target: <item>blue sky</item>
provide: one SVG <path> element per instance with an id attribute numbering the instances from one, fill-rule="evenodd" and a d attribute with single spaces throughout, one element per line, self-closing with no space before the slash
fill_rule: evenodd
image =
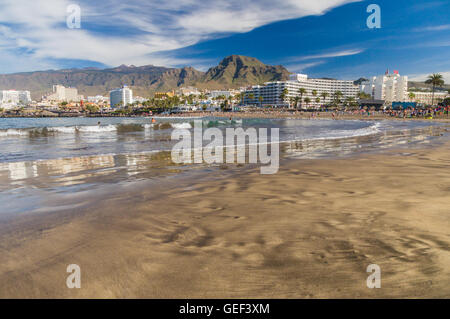
<path id="1" fill-rule="evenodd" d="M 76 2 L 65 0 L 0 0 L 0 73 L 6 73 L 77 67 L 108 67 L 123 64 L 143 65 L 148 64 L 176 67 L 190 65 L 203 70 L 215 65 L 225 56 L 235 54 L 253 56 L 268 64 L 282 64 L 291 71 L 305 73 L 312 77 L 332 77 L 344 79 L 355 79 L 384 73 L 386 69 L 395 70 L 414 79 L 423 79 L 427 74 L 439 72 L 444 75 L 446 82 L 450 84 L 450 1 L 386 0 L 361 1 L 355 0 L 228 0 L 160 0 L 96 1 L 80 0 Z M 367 16 L 366 7 L 372 3 L 378 4 L 381 9 L 381 29 L 369 29 L 366 24 Z M 75 2 L 81 9 L 81 29 L 70 29 L 66 27 L 67 7 Z"/>

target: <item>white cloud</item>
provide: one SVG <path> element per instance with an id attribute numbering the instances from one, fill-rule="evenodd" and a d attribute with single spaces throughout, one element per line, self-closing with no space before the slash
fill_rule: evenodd
<path id="1" fill-rule="evenodd" d="M 157 52 L 182 48 L 225 33 L 246 32 L 268 23 L 311 15 L 320 15 L 334 7 L 361 0 L 244 0 L 211 0 L 207 2 L 199 0 L 179 0 L 175 1 L 157 0 L 147 1 L 135 0 L 121 1 L 123 0 L 100 1 L 78 0 L 81 10 L 81 29 L 67 29 L 66 24 L 66 8 L 73 1 L 65 0 L 2 0 L 2 9 L 0 13 L 0 55 L 10 55 L 19 48 L 23 58 L 31 61 L 47 61 L 53 59 L 71 59 L 96 61 L 107 65 L 132 64 L 138 65 L 153 64 L 170 66 L 187 63 L 187 60 L 165 57 Z"/>
<path id="2" fill-rule="evenodd" d="M 316 59 L 331 58 L 338 57 L 355 55 L 363 52 L 365 50 L 359 49 L 352 49 L 350 50 L 338 51 L 313 55 L 305 56 L 301 56 L 293 58 L 288 59 L 292 61 L 294 60 L 297 61 L 311 60 Z"/>
<path id="3" fill-rule="evenodd" d="M 420 28 L 416 28 L 415 31 L 441 31 L 450 30 L 450 24 L 446 24 L 448 25 L 444 25 L 430 26 Z"/>
<path id="4" fill-rule="evenodd" d="M 432 73 L 429 73 L 425 74 L 413 74 L 408 76 L 409 80 L 412 81 L 422 81 L 420 82 L 427 80 L 428 76 Z M 450 71 L 445 71 L 447 72 L 434 72 L 440 74 L 443 76 L 445 83 L 446 84 L 450 84 Z"/>
<path id="5" fill-rule="evenodd" d="M 350 49 L 348 50 L 343 50 L 330 52 L 326 52 L 313 55 L 291 57 L 283 59 L 282 63 L 291 71 L 296 72 L 302 72 L 307 69 L 312 67 L 326 63 L 325 59 L 339 57 L 355 55 L 360 53 L 365 50 L 359 49 Z M 319 60 L 317 61 L 312 61 L 313 60 Z M 310 61 L 312 62 L 306 62 Z"/>

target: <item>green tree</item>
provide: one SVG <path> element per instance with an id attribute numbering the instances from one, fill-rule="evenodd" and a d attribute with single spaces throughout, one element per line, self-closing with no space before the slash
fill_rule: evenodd
<path id="1" fill-rule="evenodd" d="M 288 89 L 286 88 L 285 88 L 280 95 L 280 98 L 283 104 L 284 104 L 286 98 L 289 93 Z"/>
<path id="2" fill-rule="evenodd" d="M 303 95 L 307 93 L 306 89 L 302 88 L 300 88 L 298 92 L 300 95 L 300 108 L 302 108 Z"/>
<path id="3" fill-rule="evenodd" d="M 329 95 L 327 92 L 322 92 L 321 94 L 322 100 L 325 106 L 325 102 L 327 98 Z"/>
<path id="4" fill-rule="evenodd" d="M 297 108 L 298 108 L 298 104 L 300 100 L 300 97 L 298 96 L 297 95 L 294 99 L 294 107 Z"/>
<path id="5" fill-rule="evenodd" d="M 99 111 L 99 107 L 95 105 L 88 105 L 87 104 L 86 109 L 89 113 L 97 113 Z"/>
<path id="6" fill-rule="evenodd" d="M 342 99 L 343 93 L 340 91 L 336 91 L 335 93 L 334 91 L 333 98 L 333 105 L 337 107 L 339 110 L 339 106 L 341 102 L 341 97 Z"/>
<path id="7" fill-rule="evenodd" d="M 408 96 L 411 101 L 413 101 L 414 100 L 416 96 L 413 92 L 409 92 Z"/>
<path id="8" fill-rule="evenodd" d="M 349 109 L 355 109 L 358 104 L 356 102 L 355 98 L 351 96 L 346 98 L 346 103 Z"/>
<path id="9" fill-rule="evenodd" d="M 436 87 L 440 87 L 444 85 L 444 80 L 442 75 L 440 74 L 431 74 L 433 75 L 429 75 L 428 78 L 425 83 L 427 84 L 431 84 L 432 86 L 432 105 L 434 105 L 434 96 Z"/>
<path id="10" fill-rule="evenodd" d="M 371 95 L 364 92 L 359 92 L 357 95 L 358 99 L 371 99 L 372 97 Z"/>
<path id="11" fill-rule="evenodd" d="M 306 105 L 307 108 L 309 103 L 310 105 L 311 99 L 309 97 L 305 97 L 304 100 L 304 101 Z"/>
<path id="12" fill-rule="evenodd" d="M 248 94 L 248 99 L 250 99 L 252 101 L 254 101 L 252 100 L 256 97 L 255 96 L 253 93 L 249 93 L 251 94 Z M 251 105 L 252 103 L 251 101 Z"/>

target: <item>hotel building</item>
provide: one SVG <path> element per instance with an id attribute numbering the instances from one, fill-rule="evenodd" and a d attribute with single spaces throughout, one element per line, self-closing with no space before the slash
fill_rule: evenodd
<path id="1" fill-rule="evenodd" d="M 244 104 L 267 105 L 278 107 L 283 106 L 288 106 L 290 100 L 296 97 L 302 97 L 299 91 L 301 87 L 307 91 L 303 96 L 303 101 L 306 97 L 310 99 L 310 103 L 301 102 L 302 106 L 308 108 L 317 108 L 323 105 L 330 104 L 333 99 L 333 94 L 338 91 L 342 92 L 344 99 L 348 97 L 356 97 L 359 92 L 359 87 L 349 80 L 321 79 L 309 79 L 307 75 L 303 74 L 295 74 L 290 76 L 290 80 L 286 81 L 267 82 L 263 85 L 252 86 L 243 92 L 244 96 L 243 101 Z M 280 96 L 286 88 L 287 94 L 283 101 Z M 321 96 L 324 91 L 327 95 L 325 99 Z M 260 102 L 260 97 L 262 97 L 262 102 Z M 321 99 L 317 103 L 316 99 Z M 253 99 L 249 98 L 253 96 Z"/>
<path id="2" fill-rule="evenodd" d="M 398 72 L 394 70 L 394 74 L 388 74 L 388 72 L 384 75 L 372 77 L 369 81 L 363 82 L 361 85 L 361 91 L 372 96 L 373 99 L 378 100 L 384 100 L 386 104 L 390 104 L 393 102 L 404 102 L 408 101 L 408 76 L 400 76 Z"/>
<path id="3" fill-rule="evenodd" d="M 431 92 L 418 91 L 408 92 L 408 97 L 409 101 L 414 102 L 420 103 L 426 105 L 432 105 L 433 95 L 433 93 Z M 450 97 L 450 95 L 446 92 L 440 92 L 438 91 L 434 93 L 434 103 L 435 105 L 439 103 L 445 99 L 445 98 Z M 409 95 L 410 93 L 414 94 L 414 98 L 410 98 Z"/>
<path id="4" fill-rule="evenodd" d="M 78 102 L 82 100 L 83 96 L 78 95 L 78 92 L 76 88 L 67 88 L 62 85 L 53 85 L 53 94 L 49 95 L 44 98 L 48 101 L 63 102 Z"/>
<path id="5" fill-rule="evenodd" d="M 111 108 L 122 107 L 129 105 L 133 103 L 133 97 L 132 90 L 125 85 L 121 88 L 120 88 L 110 91 L 110 104 Z"/>
<path id="6" fill-rule="evenodd" d="M 19 105 L 27 105 L 32 102 L 31 101 L 31 96 L 29 91 L 4 90 L 0 90 L 0 103 L 1 107 L 7 109 L 15 107 Z"/>

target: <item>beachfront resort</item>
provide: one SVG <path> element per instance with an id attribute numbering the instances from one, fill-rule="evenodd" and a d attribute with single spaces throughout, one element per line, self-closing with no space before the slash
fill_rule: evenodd
<path id="1" fill-rule="evenodd" d="M 107 96 L 99 94 L 85 97 L 78 92 L 77 88 L 53 85 L 52 91 L 38 99 L 32 100 L 30 91 L 10 90 L 0 91 L 0 111 L 2 115 L 37 116 L 71 116 L 94 115 L 108 116 L 145 115 L 159 113 L 169 114 L 174 113 L 236 111 L 286 110 L 319 111 L 341 110 L 346 111 L 364 110 L 421 112 L 427 110 L 439 111 L 447 114 L 450 103 L 450 90 L 444 88 L 444 80 L 440 74 L 431 74 L 422 88 L 408 87 L 408 77 L 400 75 L 398 71 L 391 73 L 387 70 L 384 75 L 361 78 L 357 81 L 326 78 L 311 78 L 304 74 L 291 74 L 288 80 L 267 82 L 262 85 L 247 86 L 236 89 L 202 90 L 195 87 L 183 87 L 165 92 L 155 92 L 147 97 L 133 96 L 133 89 L 125 84 L 121 87 L 111 90 Z"/>

